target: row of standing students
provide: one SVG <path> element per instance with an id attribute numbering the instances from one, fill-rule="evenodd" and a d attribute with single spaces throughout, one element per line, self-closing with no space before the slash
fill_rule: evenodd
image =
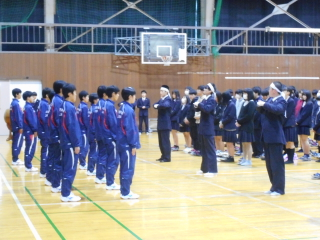
<path id="1" fill-rule="evenodd" d="M 38 169 L 32 166 L 32 159 L 34 155 L 38 137 L 40 138 L 41 148 L 41 154 L 40 177 L 46 178 L 45 185 L 50 186 L 53 193 L 61 193 L 61 201 L 80 201 L 80 197 L 73 194 L 71 189 L 76 173 L 78 162 L 80 160 L 80 169 L 87 170 L 87 175 L 96 176 L 95 183 L 100 184 L 106 184 L 106 190 L 120 190 L 122 199 L 132 199 L 139 198 L 138 194 L 133 193 L 130 189 L 134 172 L 136 156 L 136 150 L 140 148 L 139 136 L 133 106 L 135 102 L 136 93 L 134 89 L 130 87 L 122 89 L 121 93 L 123 100 L 117 112 L 114 104 L 119 98 L 120 90 L 114 85 L 108 87 L 104 86 L 99 87 L 96 94 L 89 94 L 85 91 L 79 92 L 80 103 L 77 109 L 74 105 L 77 95 L 75 86 L 60 80 L 53 83 L 53 90 L 49 88 L 43 89 L 42 98 L 38 105 L 33 104 L 32 93 L 28 91 L 23 93 L 23 99 L 27 102 L 23 111 L 18 104 L 22 94 L 20 89 L 14 89 L 12 93 L 14 97 L 10 109 L 10 117 L 13 135 L 12 148 L 12 165 L 25 165 L 26 172 L 38 172 Z M 24 162 L 19 159 L 23 137 L 25 138 L 26 145 Z M 115 175 L 120 162 L 120 185 L 115 183 Z M 89 150 L 88 164 L 85 162 Z M 91 108 L 87 107 L 90 100 Z"/>

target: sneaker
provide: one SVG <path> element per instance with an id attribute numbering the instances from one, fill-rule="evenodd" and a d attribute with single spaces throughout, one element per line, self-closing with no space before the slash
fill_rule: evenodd
<path id="1" fill-rule="evenodd" d="M 179 151 L 179 146 L 176 146 L 176 145 L 170 148 L 172 149 L 170 150 L 175 151 Z"/>
<path id="2" fill-rule="evenodd" d="M 241 158 L 240 157 L 238 164 L 239 165 L 240 165 L 246 161 L 245 159 Z"/>
<path id="3" fill-rule="evenodd" d="M 284 161 L 288 161 L 288 155 L 286 153 L 283 157 Z"/>
<path id="4" fill-rule="evenodd" d="M 69 193 L 71 194 L 67 197 L 65 197 L 61 196 L 61 201 L 64 202 L 76 202 L 81 200 L 81 197 L 77 196 L 72 193 Z"/>
<path id="5" fill-rule="evenodd" d="M 140 196 L 139 195 L 132 192 L 129 193 L 129 194 L 125 196 L 121 195 L 121 198 L 124 199 L 138 199 Z"/>
<path id="6" fill-rule="evenodd" d="M 141 134 L 141 132 L 139 132 L 139 137 Z"/>
<path id="7" fill-rule="evenodd" d="M 292 160 L 298 160 L 298 157 L 296 153 L 294 153 L 294 159 Z"/>
<path id="8" fill-rule="evenodd" d="M 12 165 L 24 165 L 24 162 L 22 160 L 18 159 L 17 161 L 13 162 L 12 161 Z"/>
<path id="9" fill-rule="evenodd" d="M 93 172 L 87 171 L 87 176 L 95 176 L 96 175 L 96 171 L 94 170 Z"/>
<path id="10" fill-rule="evenodd" d="M 115 183 L 113 183 L 113 184 L 109 186 L 107 184 L 106 189 L 109 190 L 120 190 L 120 185 L 118 185 Z"/>
<path id="11" fill-rule="evenodd" d="M 296 152 L 303 152 L 303 149 L 301 148 Z"/>
<path id="12" fill-rule="evenodd" d="M 202 155 L 200 151 L 196 151 L 194 156 L 196 156 L 201 157 Z"/>
<path id="13" fill-rule="evenodd" d="M 245 160 L 239 165 L 244 166 L 252 166 L 252 164 L 251 160 Z"/>
<path id="14" fill-rule="evenodd" d="M 307 157 L 305 154 L 303 157 L 299 158 L 300 160 L 307 161 L 311 161 L 311 157 Z"/>
<path id="15" fill-rule="evenodd" d="M 47 186 L 51 186 L 53 184 L 51 182 L 46 179 L 45 184 Z"/>
<path id="16" fill-rule="evenodd" d="M 38 170 L 38 168 L 32 167 L 30 168 L 26 168 L 25 171 L 28 172 L 37 172 Z"/>
<path id="17" fill-rule="evenodd" d="M 223 162 L 231 162 L 229 163 L 234 162 L 234 158 L 233 157 L 229 157 L 220 161 Z"/>
<path id="18" fill-rule="evenodd" d="M 96 178 L 95 181 L 96 184 L 106 184 L 106 178 L 100 179 Z"/>
<path id="19" fill-rule="evenodd" d="M 190 152 L 190 151 L 193 149 L 188 147 L 184 149 L 183 152 L 186 153 Z"/>
<path id="20" fill-rule="evenodd" d="M 312 178 L 314 180 L 320 180 L 320 173 L 317 173 L 313 175 Z"/>
<path id="21" fill-rule="evenodd" d="M 203 171 L 201 170 L 199 170 L 195 173 L 198 175 L 202 175 L 203 173 Z"/>
<path id="22" fill-rule="evenodd" d="M 318 155 L 319 154 L 311 150 L 310 151 L 310 155 L 313 157 L 317 157 Z"/>
<path id="23" fill-rule="evenodd" d="M 273 191 L 275 192 L 273 192 L 269 195 L 274 196 L 280 196 L 281 194 L 277 192 Z"/>
<path id="24" fill-rule="evenodd" d="M 273 192 L 269 190 L 270 191 L 265 191 L 264 194 L 271 194 Z"/>
<path id="25" fill-rule="evenodd" d="M 57 193 L 61 192 L 61 186 L 58 186 L 60 187 L 54 188 L 52 186 L 51 191 L 53 193 Z"/>
<path id="26" fill-rule="evenodd" d="M 208 173 L 210 172 L 206 173 L 205 172 L 204 177 L 211 178 L 215 176 L 215 174 L 213 173 Z"/>
<path id="27" fill-rule="evenodd" d="M 252 155 L 253 158 L 261 158 L 263 156 L 261 155 Z"/>
<path id="28" fill-rule="evenodd" d="M 217 153 L 217 156 L 222 157 L 228 157 L 229 156 L 228 152 L 226 152 L 220 151 L 219 156 Z"/>
<path id="29" fill-rule="evenodd" d="M 46 174 L 41 174 L 40 172 L 39 177 L 42 178 L 46 178 Z"/>
<path id="30" fill-rule="evenodd" d="M 295 162 L 291 161 L 285 161 L 284 164 L 293 164 Z"/>
<path id="31" fill-rule="evenodd" d="M 80 165 L 79 164 L 79 169 L 82 170 L 87 170 L 87 165 L 84 166 Z"/>
<path id="32" fill-rule="evenodd" d="M 242 154 L 242 152 L 240 151 L 238 151 L 234 154 L 237 156 L 241 156 Z"/>

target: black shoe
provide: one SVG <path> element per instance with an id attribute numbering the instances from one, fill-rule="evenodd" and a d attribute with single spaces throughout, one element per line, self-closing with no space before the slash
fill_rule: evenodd
<path id="1" fill-rule="evenodd" d="M 302 148 L 297 151 L 298 152 L 303 152 L 303 149 Z"/>
<path id="2" fill-rule="evenodd" d="M 287 161 L 283 163 L 287 164 L 293 164 L 295 162 L 291 161 Z"/>
<path id="3" fill-rule="evenodd" d="M 171 162 L 171 160 L 169 160 L 161 159 L 160 162 Z"/>
<path id="4" fill-rule="evenodd" d="M 318 161 L 314 161 L 316 162 L 320 162 L 320 160 L 316 160 Z"/>
<path id="5" fill-rule="evenodd" d="M 165 159 L 162 158 L 158 158 L 160 159 L 156 159 L 156 161 L 160 161 Z"/>
<path id="6" fill-rule="evenodd" d="M 253 158 L 261 158 L 261 155 L 252 155 Z"/>
<path id="7" fill-rule="evenodd" d="M 225 159 L 220 160 L 222 161 L 220 162 L 234 162 L 234 158 L 233 157 L 229 157 Z"/>

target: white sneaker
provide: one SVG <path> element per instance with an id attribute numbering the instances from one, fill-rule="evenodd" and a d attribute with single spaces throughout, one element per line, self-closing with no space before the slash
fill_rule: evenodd
<path id="1" fill-rule="evenodd" d="M 184 149 L 183 151 L 184 153 L 188 153 L 193 149 L 188 147 Z"/>
<path id="2" fill-rule="evenodd" d="M 104 178 L 100 180 L 101 179 L 96 178 L 95 181 L 96 184 L 106 184 L 106 179 Z"/>
<path id="3" fill-rule="evenodd" d="M 113 185 L 107 186 L 106 185 L 106 189 L 109 190 L 120 190 L 120 185 L 118 185 L 115 183 L 111 184 Z"/>
<path id="4" fill-rule="evenodd" d="M 280 196 L 281 194 L 277 192 L 273 192 L 269 195 L 274 196 Z"/>
<path id="5" fill-rule="evenodd" d="M 202 175 L 203 173 L 203 171 L 201 170 L 199 170 L 195 173 L 198 175 Z"/>
<path id="6" fill-rule="evenodd" d="M 129 194 L 125 196 L 121 195 L 121 198 L 124 199 L 138 199 L 140 196 L 139 195 L 132 192 L 129 193 Z"/>
<path id="7" fill-rule="evenodd" d="M 22 160 L 18 159 L 17 161 L 13 162 L 12 161 L 12 165 L 24 165 L 24 162 Z"/>
<path id="8" fill-rule="evenodd" d="M 57 193 L 61 192 L 61 186 L 58 186 L 60 187 L 54 188 L 52 186 L 51 191 L 53 193 Z"/>
<path id="9" fill-rule="evenodd" d="M 40 172 L 39 177 L 41 178 L 45 178 L 46 176 L 46 174 L 41 174 Z"/>
<path id="10" fill-rule="evenodd" d="M 69 193 L 71 194 L 67 197 L 65 197 L 61 196 L 61 201 L 64 202 L 76 202 L 81 200 L 81 197 L 77 196 L 72 193 Z"/>
<path id="11" fill-rule="evenodd" d="M 241 158 L 240 157 L 238 164 L 239 165 L 240 165 L 246 161 L 245 159 Z"/>
<path id="12" fill-rule="evenodd" d="M 38 168 L 33 167 L 31 168 L 26 168 L 25 171 L 28 172 L 38 172 Z"/>
<path id="13" fill-rule="evenodd" d="M 87 165 L 83 166 L 79 165 L 79 169 L 82 170 L 87 170 Z"/>
<path id="14" fill-rule="evenodd" d="M 206 173 L 205 172 L 204 177 L 206 177 L 211 178 L 215 176 L 215 174 L 213 173 L 208 173 L 210 172 Z"/>
<path id="15" fill-rule="evenodd" d="M 265 191 L 264 194 L 271 194 L 273 192 L 269 190 L 270 191 Z"/>
<path id="16" fill-rule="evenodd" d="M 252 166 L 252 162 L 249 160 L 245 160 L 239 165 L 244 166 Z"/>
<path id="17" fill-rule="evenodd" d="M 141 134 L 141 132 L 139 132 L 139 137 Z"/>
<path id="18" fill-rule="evenodd" d="M 87 171 L 87 176 L 95 176 L 96 175 L 96 171 L 94 170 L 93 172 Z"/>
<path id="19" fill-rule="evenodd" d="M 51 182 L 46 179 L 45 184 L 47 186 L 51 186 L 53 184 Z"/>

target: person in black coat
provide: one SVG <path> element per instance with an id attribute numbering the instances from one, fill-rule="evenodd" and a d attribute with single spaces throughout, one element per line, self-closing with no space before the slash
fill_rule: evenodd
<path id="1" fill-rule="evenodd" d="M 190 106 L 187 112 L 185 123 L 189 125 L 190 129 L 190 134 L 193 146 L 195 152 L 200 152 L 200 146 L 198 136 L 198 125 L 196 124 L 195 113 L 194 103 L 198 101 L 197 92 L 196 90 L 192 89 L 190 90 L 189 91 L 189 97 L 191 101 L 190 104 Z"/>
<path id="2" fill-rule="evenodd" d="M 171 162 L 171 147 L 170 140 L 171 122 L 170 118 L 171 114 L 171 99 L 169 95 L 169 88 L 167 85 L 163 85 L 160 89 L 160 93 L 161 99 L 153 105 L 156 110 L 157 108 L 158 112 L 157 127 L 159 144 L 161 153 L 161 158 L 156 160 L 162 162 Z"/>
<path id="3" fill-rule="evenodd" d="M 198 130 L 199 136 L 201 139 L 201 151 L 202 157 L 201 170 L 197 172 L 199 174 L 204 173 L 204 177 L 213 177 L 218 171 L 217 166 L 216 151 L 214 139 L 214 111 L 216 106 L 216 102 L 212 95 L 213 95 L 215 91 L 214 84 L 210 83 L 207 85 L 205 85 L 204 92 L 205 97 L 201 103 L 198 102 L 194 103 L 195 108 L 197 108 L 201 111 L 201 115 L 200 122 Z"/>
<path id="4" fill-rule="evenodd" d="M 314 136 L 314 140 L 316 140 L 318 144 L 318 152 L 317 156 L 319 159 L 320 155 L 320 97 L 317 97 L 316 99 L 318 107 L 319 107 L 317 113 L 314 115 L 316 116 L 315 119 L 315 124 L 313 128 Z M 316 161 L 316 162 L 320 162 L 320 159 Z"/>
<path id="5" fill-rule="evenodd" d="M 173 151 L 178 151 L 179 149 L 178 134 L 179 128 L 179 113 L 181 109 L 181 103 L 179 90 L 173 90 L 172 93 L 171 111 L 171 115 L 170 117 L 171 121 L 172 131 L 171 131 L 174 143 L 174 146 L 170 149 Z"/>
<path id="6" fill-rule="evenodd" d="M 297 136 L 295 118 L 295 102 L 293 98 L 291 97 L 294 92 L 294 90 L 292 86 L 288 86 L 286 91 L 285 94 L 285 99 L 287 103 L 287 105 L 285 113 L 285 119 L 283 125 L 284 134 L 286 139 L 286 152 L 288 160 L 284 163 L 286 164 L 290 164 L 294 163 L 295 147 L 294 142 L 297 141 Z"/>
<path id="7" fill-rule="evenodd" d="M 260 158 L 263 153 L 263 144 L 260 139 L 261 135 L 261 115 L 255 108 L 254 121 L 254 136 L 255 140 L 256 141 L 252 142 L 253 156 L 255 158 Z M 261 88 L 258 86 L 252 88 L 254 95 L 254 100 L 256 104 L 259 100 L 262 100 L 261 93 Z"/>
<path id="8" fill-rule="evenodd" d="M 183 133 L 185 140 L 186 144 L 186 148 L 183 150 L 186 154 L 187 153 L 192 150 L 191 145 L 191 141 L 189 124 L 188 126 L 185 122 L 185 121 L 187 114 L 188 111 L 190 107 L 190 101 L 188 96 L 183 96 L 181 100 L 181 108 L 179 114 L 179 128 L 180 126 L 179 132 Z"/>
<path id="9" fill-rule="evenodd" d="M 272 185 L 269 191 L 264 192 L 273 196 L 277 196 L 285 194 L 285 167 L 282 153 L 283 149 L 283 145 L 285 145 L 286 141 L 283 130 L 282 122 L 285 112 L 287 104 L 285 100 L 281 95 L 282 89 L 282 84 L 279 82 L 274 82 L 270 85 L 269 94 L 270 98 L 266 102 L 262 101 L 258 101 L 257 106 L 258 111 L 261 113 L 262 137 L 264 143 L 266 166 L 268 173 L 270 181 Z"/>
<path id="10" fill-rule="evenodd" d="M 224 142 L 222 141 L 223 129 L 222 130 L 219 126 L 219 123 L 221 120 L 225 107 L 222 102 L 222 96 L 221 92 L 217 91 L 216 90 L 215 96 L 216 94 L 216 99 L 217 105 L 215 109 L 214 118 L 215 137 L 215 142 L 217 150 L 217 155 L 222 154 L 220 153 L 224 152 Z"/>
<path id="11" fill-rule="evenodd" d="M 222 159 L 221 162 L 234 162 L 234 155 L 235 151 L 234 144 L 237 140 L 236 131 L 237 129 L 235 124 L 236 122 L 236 108 L 234 102 L 232 101 L 230 93 L 227 91 L 222 94 L 223 103 L 226 107 L 225 108 L 220 122 L 219 125 L 220 128 L 223 128 L 223 132 L 222 141 L 226 143 L 229 156 L 225 159 Z"/>
<path id="12" fill-rule="evenodd" d="M 145 131 L 148 135 L 149 130 L 149 126 L 148 124 L 149 122 L 148 117 L 148 113 L 150 106 L 150 99 L 146 97 L 147 95 L 147 93 L 144 89 L 143 91 L 142 89 L 141 94 L 142 97 L 137 100 L 137 108 L 139 108 L 139 132 L 141 135 L 142 131 L 142 125 L 144 121 L 145 127 Z"/>
<path id="13" fill-rule="evenodd" d="M 312 117 L 313 105 L 311 99 L 311 94 L 309 90 L 304 90 L 302 94 L 302 98 L 303 102 L 302 106 L 300 110 L 297 118 L 296 123 L 298 127 L 298 134 L 300 138 L 300 143 L 301 143 L 304 154 L 304 156 L 300 158 L 301 160 L 305 161 L 309 161 L 311 160 L 310 153 L 310 147 L 308 139 L 308 136 L 310 136 L 310 129 L 312 126 Z"/>
<path id="14" fill-rule="evenodd" d="M 256 107 L 256 103 L 254 102 L 254 98 L 252 89 L 248 88 L 243 90 L 243 95 L 244 101 L 245 101 L 241 108 L 236 124 L 237 127 L 239 127 L 239 140 L 242 144 L 243 154 L 243 159 L 240 161 L 239 165 L 244 166 L 251 166 L 252 164 L 251 160 L 252 156 L 252 147 L 251 143 L 255 141 L 254 134 L 254 116 Z"/>

